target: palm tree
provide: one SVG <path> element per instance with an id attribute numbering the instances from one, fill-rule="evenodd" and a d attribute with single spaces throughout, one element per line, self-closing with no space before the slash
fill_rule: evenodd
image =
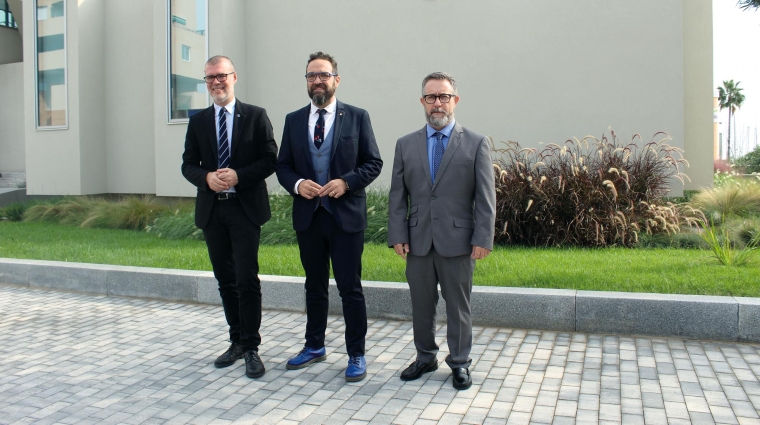
<path id="1" fill-rule="evenodd" d="M 752 8 L 756 9 L 760 8 L 760 0 L 739 0 L 737 4 L 741 9 L 746 10 Z"/>
<path id="2" fill-rule="evenodd" d="M 730 162 L 731 156 L 731 124 L 732 118 L 737 109 L 739 109 L 744 101 L 746 97 L 740 92 L 744 89 L 738 87 L 740 82 L 733 83 L 735 82 L 732 80 L 723 81 L 723 86 L 718 86 L 719 97 L 719 110 L 728 109 L 728 122 L 727 145 L 727 158 Z"/>

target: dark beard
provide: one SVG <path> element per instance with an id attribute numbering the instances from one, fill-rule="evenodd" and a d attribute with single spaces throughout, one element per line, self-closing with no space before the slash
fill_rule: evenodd
<path id="1" fill-rule="evenodd" d="M 319 107 L 326 106 L 327 102 L 331 99 L 335 92 L 335 88 L 323 83 L 318 86 L 313 86 L 309 89 L 308 93 L 314 104 Z M 315 94 L 314 89 L 319 87 L 323 88 L 324 92 L 323 94 Z"/>

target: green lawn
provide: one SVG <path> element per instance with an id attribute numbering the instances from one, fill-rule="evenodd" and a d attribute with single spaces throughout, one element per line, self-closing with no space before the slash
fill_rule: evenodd
<path id="1" fill-rule="evenodd" d="M 731 268 L 720 265 L 706 251 L 693 249 L 569 249 L 497 248 L 492 255 L 476 264 L 475 285 L 636 292 L 649 292 L 712 295 L 760 296 L 760 268 L 757 261 L 747 267 Z M 0 225 L 0 257 L 63 261 L 198 270 L 211 270 L 204 242 L 190 240 L 166 240 L 149 233 L 124 230 L 90 229 L 45 223 L 25 223 L 2 221 Z M 366 244 L 363 261 L 363 280 L 404 282 L 404 261 L 383 244 Z M 260 248 L 261 274 L 303 276 L 297 247 L 292 245 L 265 245 Z"/>

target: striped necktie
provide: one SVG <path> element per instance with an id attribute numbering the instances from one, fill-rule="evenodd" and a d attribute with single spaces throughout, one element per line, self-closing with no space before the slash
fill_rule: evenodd
<path id="1" fill-rule="evenodd" d="M 226 115 L 226 108 L 221 108 L 219 114 L 219 142 L 218 149 L 219 155 L 218 168 L 220 169 L 229 167 L 230 159 L 230 152 L 227 134 Z"/>

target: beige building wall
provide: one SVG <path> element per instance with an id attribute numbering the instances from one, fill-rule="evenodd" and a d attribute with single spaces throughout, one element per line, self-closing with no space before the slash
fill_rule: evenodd
<path id="1" fill-rule="evenodd" d="M 0 85 L 0 130 L 0 167 L 0 172 L 22 172 L 26 169 L 25 162 L 24 126 L 19 124 L 24 122 L 25 109 L 25 103 L 23 86 L 24 76 L 24 64 L 20 62 L 0 65 L 0 81 L 5 83 Z"/>
<path id="2" fill-rule="evenodd" d="M 226 0 L 209 4 L 209 55 L 224 54 L 234 59 L 239 79 L 235 92 L 240 100 L 267 108 L 279 143 L 285 114 L 308 104 L 303 76 L 308 54 L 321 49 L 336 56 L 342 77 L 338 99 L 369 110 L 385 164 L 377 184 L 388 186 L 395 140 L 425 124 L 419 100 L 421 79 L 430 71 L 450 71 L 458 80 L 461 99 L 456 117 L 463 125 L 501 141 L 513 140 L 528 148 L 588 135 L 599 137 L 613 129 L 622 142 L 639 133 L 646 142 L 659 130 L 670 133 L 673 145 L 684 149 L 692 166 L 687 172 L 693 181 L 686 189 L 711 182 L 712 132 L 703 130 L 712 124 L 712 47 L 711 0 L 612 2 L 605 0 L 550 1 L 482 0 L 475 2 L 440 0 L 434 2 L 329 0 L 329 19 L 316 19 L 314 5 L 304 0 L 280 1 Z M 179 174 L 186 124 L 167 123 L 167 7 L 165 1 L 97 2 L 69 0 L 69 129 L 64 131 L 34 130 L 34 106 L 25 104 L 28 181 L 31 194 L 115 192 L 120 193 L 152 193 L 169 196 L 193 196 L 196 190 Z M 24 98 L 34 99 L 33 62 L 24 62 Z M 33 24 L 24 27 L 26 57 L 33 56 Z M 202 62 L 182 72 L 202 76 Z M 24 16 L 33 16 L 30 2 L 24 2 Z M 90 171 L 100 183 L 91 183 Z M 280 187 L 270 178 L 270 188 Z"/>
<path id="3" fill-rule="evenodd" d="M 701 43 L 711 44 L 711 4 L 710 0 L 611 2 L 604 0 L 581 0 L 572 2 L 483 0 L 476 2 L 449 0 L 430 2 L 389 1 L 372 3 L 338 0 L 331 2 L 329 25 L 316 18 L 306 1 L 281 2 L 273 0 L 246 4 L 246 43 L 249 68 L 249 100 L 268 109 L 279 138 L 285 114 L 307 104 L 303 74 L 308 53 L 321 49 L 337 57 L 342 78 L 338 96 L 342 101 L 368 109 L 386 165 L 378 182 L 388 185 L 395 139 L 424 125 L 424 116 L 419 101 L 421 80 L 429 71 L 448 71 L 457 78 L 462 99 L 457 108 L 457 120 L 465 126 L 492 137 L 497 142 L 511 140 L 529 148 L 589 135 L 599 137 L 613 129 L 623 143 L 638 133 L 648 142 L 656 132 L 665 131 L 673 137 L 672 143 L 694 155 L 709 134 L 700 135 L 698 121 L 711 112 L 711 50 Z M 690 144 L 686 146 L 686 121 L 695 125 Z M 711 172 L 692 167 L 688 172 L 694 176 Z"/>
<path id="4" fill-rule="evenodd" d="M 81 155 L 84 142 L 79 119 L 79 63 L 78 59 L 79 49 L 79 41 L 77 2 L 68 0 L 66 10 L 68 31 L 66 36 L 67 48 L 68 96 L 68 128 L 52 130 L 36 129 L 35 80 L 34 46 L 36 42 L 34 20 L 34 1 L 23 1 L 23 15 L 29 24 L 23 26 L 24 57 L 29 59 L 24 62 L 24 98 L 27 100 L 24 105 L 25 113 L 24 128 L 25 132 L 27 195 L 42 195 L 87 194 L 82 185 L 83 174 Z M 100 179 L 102 174 L 94 177 Z"/>

